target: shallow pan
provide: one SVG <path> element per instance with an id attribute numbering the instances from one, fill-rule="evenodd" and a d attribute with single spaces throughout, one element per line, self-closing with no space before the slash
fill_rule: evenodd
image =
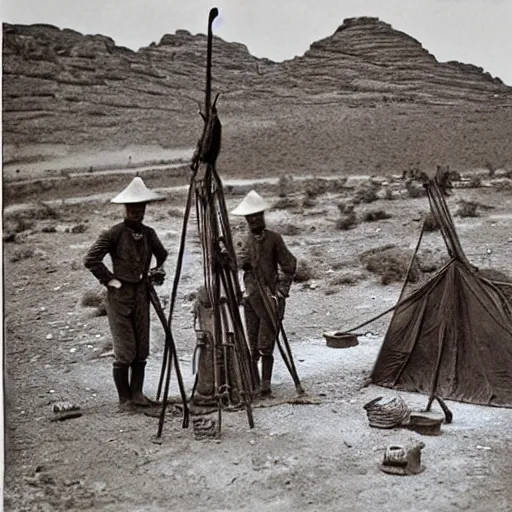
<path id="1" fill-rule="evenodd" d="M 329 332 L 324 332 L 323 335 L 326 340 L 326 346 L 333 348 L 347 348 L 359 345 L 358 344 L 358 338 L 356 334 L 347 333 L 341 332 L 331 331 Z"/>

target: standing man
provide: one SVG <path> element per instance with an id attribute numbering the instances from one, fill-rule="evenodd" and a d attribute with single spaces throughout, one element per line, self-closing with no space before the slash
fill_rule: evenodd
<path id="1" fill-rule="evenodd" d="M 244 272 L 245 299 L 244 308 L 248 335 L 254 366 L 261 359 L 261 385 L 260 392 L 263 397 L 271 394 L 271 381 L 274 359 L 273 354 L 280 321 L 284 315 L 285 303 L 296 269 L 296 259 L 287 248 L 281 235 L 266 228 L 264 212 L 271 206 L 253 189 L 231 213 L 245 217 L 249 230 L 247 238 L 238 257 L 238 263 Z"/>
<path id="2" fill-rule="evenodd" d="M 148 189 L 140 177 L 135 177 L 130 184 L 110 202 L 125 204 L 125 219 L 102 233 L 89 250 L 84 259 L 84 264 L 108 291 L 106 303 L 107 314 L 113 341 L 114 358 L 113 369 L 113 376 L 119 397 L 120 408 L 124 409 L 132 405 L 139 406 L 147 406 L 155 404 L 143 394 L 146 360 L 149 354 L 149 329 L 150 325 L 149 296 L 147 284 L 148 271 L 154 284 L 162 284 L 165 276 L 163 266 L 168 254 L 153 229 L 142 223 L 147 203 L 162 199 L 154 192 Z M 112 259 L 112 271 L 102 262 L 107 253 Z M 156 260 L 156 267 L 150 271 L 150 266 L 153 255 Z"/>

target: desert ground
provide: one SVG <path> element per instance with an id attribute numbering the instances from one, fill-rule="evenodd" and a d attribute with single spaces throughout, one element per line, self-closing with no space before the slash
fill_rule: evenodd
<path id="1" fill-rule="evenodd" d="M 107 318 L 94 308 L 84 306 L 84 295 L 98 293 L 100 287 L 82 264 L 82 257 L 102 229 L 122 219 L 122 207 L 108 202 L 138 172 L 167 199 L 149 206 L 145 222 L 155 228 L 170 253 L 166 264 L 167 282 L 157 290 L 164 304 L 168 305 L 182 226 L 188 174 L 185 162 L 193 149 L 182 146 L 175 152 L 154 147 L 128 147 L 121 151 L 70 151 L 66 148 L 48 148 L 49 155 L 41 159 L 41 148 L 28 149 L 23 158 L 4 165 L 4 262 L 6 402 L 6 459 L 5 510 L 19 511 L 93 510 L 98 511 L 289 511 L 412 511 L 431 512 L 512 510 L 512 410 L 452 402 L 453 423 L 443 424 L 440 436 L 427 436 L 403 429 L 382 430 L 369 427 L 364 405 L 375 397 L 400 395 L 411 408 L 424 408 L 428 396 L 368 386 L 368 379 L 391 315 L 387 315 L 360 330 L 359 346 L 343 349 L 327 348 L 323 331 L 351 329 L 397 303 L 410 251 L 416 246 L 423 217 L 429 209 L 428 200 L 407 190 L 398 166 L 377 167 L 373 161 L 366 173 L 337 170 L 326 155 L 329 173 L 317 156 L 273 174 L 266 165 L 257 174 L 231 173 L 222 177 L 230 210 L 252 187 L 274 203 L 267 216 L 268 225 L 280 231 L 299 261 L 299 273 L 290 293 L 285 322 L 297 369 L 311 404 L 293 404 L 294 384 L 277 356 L 272 400 L 253 402 L 255 427 L 250 429 L 244 411 L 224 412 L 221 439 L 195 440 L 192 426 L 183 430 L 180 410 L 169 407 L 161 439 L 155 437 L 158 419 L 146 415 L 118 412 L 112 379 Z M 480 165 L 459 165 L 466 188 L 456 185 L 448 201 L 465 253 L 475 265 L 511 274 L 512 218 L 511 168 L 485 169 L 483 158 Z M 189 393 L 193 383 L 191 358 L 196 343 L 192 322 L 193 297 L 202 280 L 201 250 L 193 217 L 188 227 L 188 237 L 173 326 L 182 371 Z M 401 477 L 381 472 L 378 466 L 388 445 L 423 441 L 423 473 Z M 360 258 L 363 252 L 392 245 L 402 256 L 390 280 L 368 270 Z M 419 252 L 420 279 L 427 279 L 447 254 L 440 233 L 426 232 Z M 156 393 L 165 337 L 155 315 L 151 332 L 152 347 L 145 388 L 150 397 Z M 54 421 L 53 403 L 67 401 L 79 405 L 83 416 L 65 421 Z M 341 211 L 348 201 L 355 201 L 356 223 L 350 227 Z M 474 203 L 473 216 L 457 216 L 463 201 Z M 237 237 L 246 229 L 239 218 L 231 217 L 233 231 Z M 369 212 L 384 211 L 381 220 L 369 221 Z M 178 397 L 176 378 L 173 373 L 171 397 Z"/>

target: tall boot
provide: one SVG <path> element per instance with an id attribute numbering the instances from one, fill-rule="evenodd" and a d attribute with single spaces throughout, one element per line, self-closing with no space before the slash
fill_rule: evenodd
<path id="1" fill-rule="evenodd" d="M 273 368 L 274 358 L 272 355 L 262 355 L 262 366 L 261 391 L 261 396 L 267 396 L 271 394 L 271 380 Z"/>
<path id="2" fill-rule="evenodd" d="M 116 361 L 113 364 L 113 377 L 114 381 L 119 397 L 119 404 L 121 408 L 131 405 L 132 393 L 130 387 L 128 378 L 129 366 L 125 364 L 120 363 Z"/>
<path id="3" fill-rule="evenodd" d="M 261 382 L 258 366 L 258 363 L 260 358 L 260 354 L 257 351 L 252 354 L 251 359 L 251 369 L 255 388 L 254 388 L 253 392 L 255 395 L 259 393 Z"/>
<path id="4" fill-rule="evenodd" d="M 132 397 L 132 401 L 134 405 L 143 407 L 147 407 L 153 405 L 157 405 L 157 403 L 151 400 L 143 394 L 143 387 L 145 374 L 145 370 L 146 362 L 144 361 L 142 362 L 133 362 L 131 365 L 131 374 L 130 385 Z"/>

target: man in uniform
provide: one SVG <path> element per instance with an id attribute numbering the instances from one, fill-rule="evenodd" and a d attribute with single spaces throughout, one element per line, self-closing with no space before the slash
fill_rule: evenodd
<path id="1" fill-rule="evenodd" d="M 284 315 L 285 303 L 296 269 L 297 261 L 288 249 L 281 235 L 266 228 L 264 213 L 270 206 L 255 190 L 249 192 L 239 205 L 230 213 L 244 216 L 247 222 L 249 232 L 238 256 L 239 267 L 243 269 L 245 292 L 244 308 L 247 330 L 253 361 L 255 368 L 261 356 L 261 383 L 260 392 L 262 396 L 271 395 L 271 381 L 274 359 L 273 354 L 280 321 Z"/>
<path id="2" fill-rule="evenodd" d="M 149 354 L 149 326 L 150 322 L 149 297 L 147 282 L 148 276 L 156 284 L 162 284 L 165 276 L 163 266 L 168 254 L 152 227 L 142 224 L 147 203 L 161 199 L 156 193 L 148 189 L 140 177 L 135 177 L 127 187 L 110 201 L 125 205 L 125 216 L 124 221 L 103 232 L 89 250 L 84 259 L 84 265 L 108 290 L 106 304 L 108 319 L 113 340 L 114 361 L 113 366 L 113 376 L 119 397 L 120 408 L 124 409 L 131 406 L 147 406 L 155 404 L 143 394 L 146 360 Z M 107 253 L 112 259 L 112 271 L 102 262 Z M 149 270 L 153 255 L 156 260 L 156 268 Z"/>

